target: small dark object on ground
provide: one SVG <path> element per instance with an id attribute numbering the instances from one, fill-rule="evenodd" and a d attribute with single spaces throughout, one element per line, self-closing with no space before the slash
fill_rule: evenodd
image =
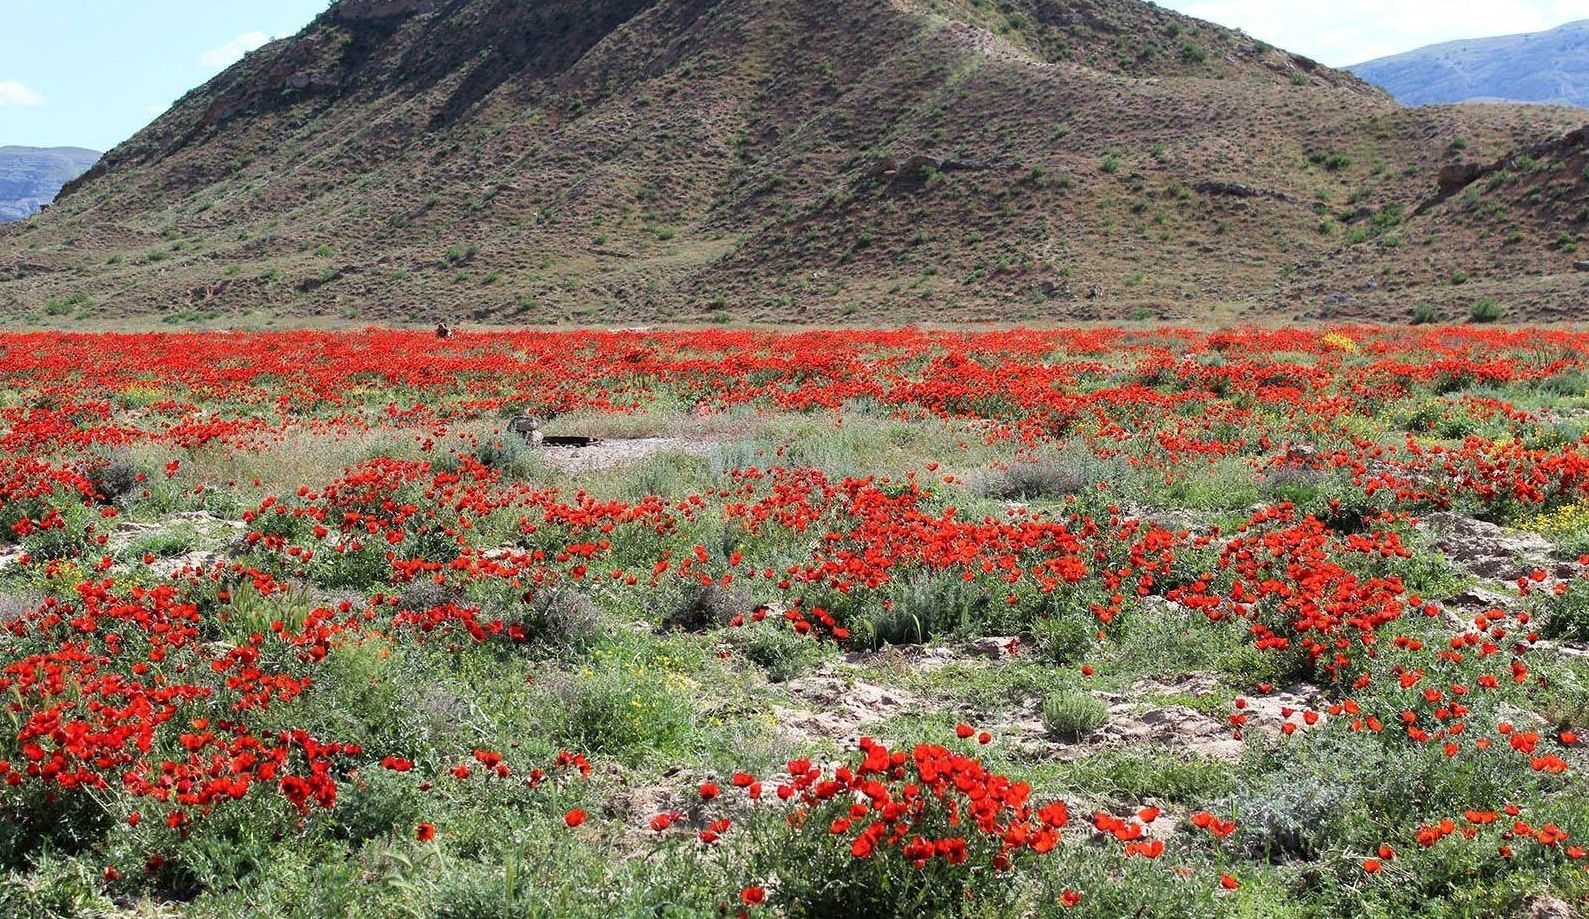
<path id="1" fill-rule="evenodd" d="M 542 420 L 528 415 L 511 419 L 506 427 L 506 433 L 517 435 L 527 443 L 537 447 L 574 447 L 578 448 L 592 446 L 600 442 L 598 438 L 583 436 L 546 436 L 541 431 Z"/>

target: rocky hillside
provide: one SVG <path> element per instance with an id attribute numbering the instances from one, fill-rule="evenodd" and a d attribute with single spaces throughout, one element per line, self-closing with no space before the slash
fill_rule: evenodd
<path id="1" fill-rule="evenodd" d="M 298 35 L 262 48 L 190 95 L 106 158 L 41 218 L 0 233 L 0 311 L 35 322 L 112 323 L 132 314 L 175 322 L 249 323 L 273 315 L 328 321 L 666 322 L 691 320 L 841 322 L 1283 317 L 1319 311 L 1402 319 L 1414 296 L 1448 311 L 1528 278 L 1513 314 L 1543 316 L 1586 292 L 1568 245 L 1585 227 L 1572 208 L 1589 190 L 1581 173 L 1551 167 L 1552 208 L 1525 206 L 1528 197 L 1465 198 L 1469 185 L 1442 191 L 1441 174 L 1483 168 L 1582 125 L 1581 113 L 1553 108 L 1404 108 L 1370 84 L 1227 30 L 1129 0 L 341 0 Z M 1453 287 L 1446 262 L 1459 261 L 1473 284 Z"/>
<path id="2" fill-rule="evenodd" d="M 100 157 L 99 152 L 77 148 L 42 148 L 3 146 L 0 150 L 0 223 L 21 220 L 39 211 L 40 207 L 51 203 L 64 184 L 86 172 Z"/>
<path id="3" fill-rule="evenodd" d="M 1571 23 L 1546 32 L 1443 43 L 1357 65 L 1350 70 L 1391 92 L 1398 100 L 1410 105 L 1487 101 L 1527 102 L 1558 105 L 1589 106 L 1589 20 Z"/>

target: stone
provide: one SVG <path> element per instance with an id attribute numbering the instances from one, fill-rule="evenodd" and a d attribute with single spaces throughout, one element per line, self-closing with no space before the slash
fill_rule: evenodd
<path id="1" fill-rule="evenodd" d="M 544 438 L 539 419 L 527 416 L 519 416 L 510 420 L 506 427 L 505 432 L 519 436 L 527 443 L 538 446 Z"/>
<path id="2" fill-rule="evenodd" d="M 1020 637 L 982 637 L 969 642 L 968 649 L 974 654 L 996 660 L 1002 659 L 1013 656 L 1018 653 L 1022 643 Z"/>
<path id="3" fill-rule="evenodd" d="M 226 558 L 213 552 L 195 551 L 183 555 L 157 561 L 152 567 L 153 571 L 161 577 L 169 578 L 182 573 L 207 571 L 222 563 L 226 562 Z"/>
<path id="4" fill-rule="evenodd" d="M 1554 548 L 1549 541 L 1535 534 L 1508 530 L 1494 524 L 1450 512 L 1439 512 L 1424 516 L 1421 525 L 1437 536 L 1439 549 L 1452 561 L 1481 578 L 1499 583 L 1511 582 L 1530 575 L 1533 571 L 1542 570 L 1560 577 L 1569 577 L 1576 572 L 1572 564 L 1550 558 Z"/>
<path id="5" fill-rule="evenodd" d="M 784 732 L 803 738 L 827 738 L 848 744 L 858 740 L 861 726 L 882 722 L 908 711 L 928 711 L 934 708 L 909 693 L 861 681 L 853 681 L 829 675 L 818 675 L 789 681 L 784 687 L 794 699 L 808 706 L 807 710 L 779 708 L 774 713 Z"/>
<path id="6" fill-rule="evenodd" d="M 1483 176 L 1484 168 L 1481 164 L 1473 163 L 1459 163 L 1448 165 L 1442 168 L 1437 179 L 1439 188 L 1442 193 L 1448 195 L 1460 191 Z"/>
<path id="7" fill-rule="evenodd" d="M 921 154 L 917 154 L 909 157 L 899 165 L 897 172 L 899 177 L 904 179 L 923 180 L 930 174 L 941 170 L 941 165 L 937 159 Z"/>
<path id="8" fill-rule="evenodd" d="M 1559 656 L 1589 661 L 1589 646 L 1565 642 L 1556 642 L 1543 640 L 1535 643 L 1534 648 L 1540 652 L 1553 653 Z"/>
<path id="9" fill-rule="evenodd" d="M 711 442 L 668 437 L 648 437 L 644 438 L 599 440 L 585 447 L 573 446 L 559 446 L 549 443 L 542 445 L 542 460 L 549 466 L 576 473 L 605 470 L 640 463 L 662 453 L 673 452 L 696 456 L 710 456 L 714 446 Z"/>
<path id="10" fill-rule="evenodd" d="M 1556 897 L 1545 895 L 1536 895 L 1525 900 L 1518 915 L 1524 919 L 1578 919 L 1577 915 L 1571 906 Z"/>
<path id="11" fill-rule="evenodd" d="M 1241 711 L 1249 718 L 1244 728 L 1244 736 L 1257 732 L 1270 737 L 1281 737 L 1285 723 L 1293 723 L 1300 732 L 1321 729 L 1330 718 L 1324 710 L 1328 704 L 1322 691 L 1317 687 L 1304 683 L 1288 687 L 1268 694 L 1243 696 L 1247 706 Z M 1313 712 L 1318 716 L 1313 724 L 1308 724 L 1302 714 L 1309 711 Z"/>
<path id="12" fill-rule="evenodd" d="M 1243 743 L 1233 737 L 1229 727 L 1188 707 L 1177 705 L 1150 708 L 1142 711 L 1131 711 L 1135 706 L 1127 704 L 1111 707 L 1108 721 L 1097 733 L 1105 746 L 1118 747 L 1161 746 L 1177 752 L 1231 762 L 1239 760 L 1242 754 Z"/>
<path id="13" fill-rule="evenodd" d="M 1260 194 L 1256 189 L 1240 183 L 1221 181 L 1203 181 L 1194 186 L 1196 191 L 1204 195 L 1244 198 L 1252 198 Z"/>

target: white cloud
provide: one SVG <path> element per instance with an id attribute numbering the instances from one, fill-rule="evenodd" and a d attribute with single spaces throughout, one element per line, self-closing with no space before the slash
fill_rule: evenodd
<path id="1" fill-rule="evenodd" d="M 1328 3 L 1317 0 L 1161 0 L 1161 4 L 1188 14 L 1242 30 L 1256 38 L 1339 67 L 1440 42 L 1544 30 L 1578 19 L 1589 19 L 1589 0 L 1332 0 Z"/>
<path id="2" fill-rule="evenodd" d="M 0 80 L 0 108 L 9 107 L 35 107 L 43 105 L 44 99 L 39 93 L 30 87 L 16 80 Z"/>
<path id="3" fill-rule="evenodd" d="M 270 41 L 270 37 L 262 31 L 250 31 L 237 36 L 223 44 L 204 52 L 199 59 L 199 65 L 209 71 L 218 71 L 226 68 L 240 60 L 249 52 L 261 47 Z"/>

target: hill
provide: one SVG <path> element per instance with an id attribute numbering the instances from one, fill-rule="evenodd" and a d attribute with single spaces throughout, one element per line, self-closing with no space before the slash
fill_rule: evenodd
<path id="1" fill-rule="evenodd" d="M 1506 101 L 1589 107 L 1589 19 L 1544 32 L 1443 43 L 1357 65 L 1349 69 L 1370 82 L 1385 88 L 1404 104 L 1415 105 L 1477 101 Z"/>
<path id="2" fill-rule="evenodd" d="M 1413 295 L 1459 313 L 1472 298 L 1516 290 L 1515 316 L 1546 316 L 1584 299 L 1565 234 L 1577 239 L 1586 184 L 1570 150 L 1549 163 L 1550 209 L 1501 187 L 1468 201 L 1469 185 L 1441 190 L 1442 171 L 1468 175 L 1582 125 L 1571 109 L 1485 107 L 1405 109 L 1370 84 L 1222 28 L 1131 0 L 488 0 L 341 0 L 298 35 L 266 46 L 191 93 L 66 190 L 59 204 L 29 224 L 0 231 L 0 312 L 34 321 L 112 324 L 129 316 L 180 322 L 436 320 L 610 323 L 686 321 L 1033 321 L 1146 316 L 1169 318 L 1285 317 L 1327 308 L 1339 314 L 1402 319 Z M 1472 284 L 1453 287 L 1446 262 L 1459 261 Z"/>
<path id="3" fill-rule="evenodd" d="M 0 148 L 0 223 L 25 219 L 53 200 L 64 184 L 86 172 L 100 157 L 99 152 L 77 148 L 43 148 L 4 146 Z"/>

